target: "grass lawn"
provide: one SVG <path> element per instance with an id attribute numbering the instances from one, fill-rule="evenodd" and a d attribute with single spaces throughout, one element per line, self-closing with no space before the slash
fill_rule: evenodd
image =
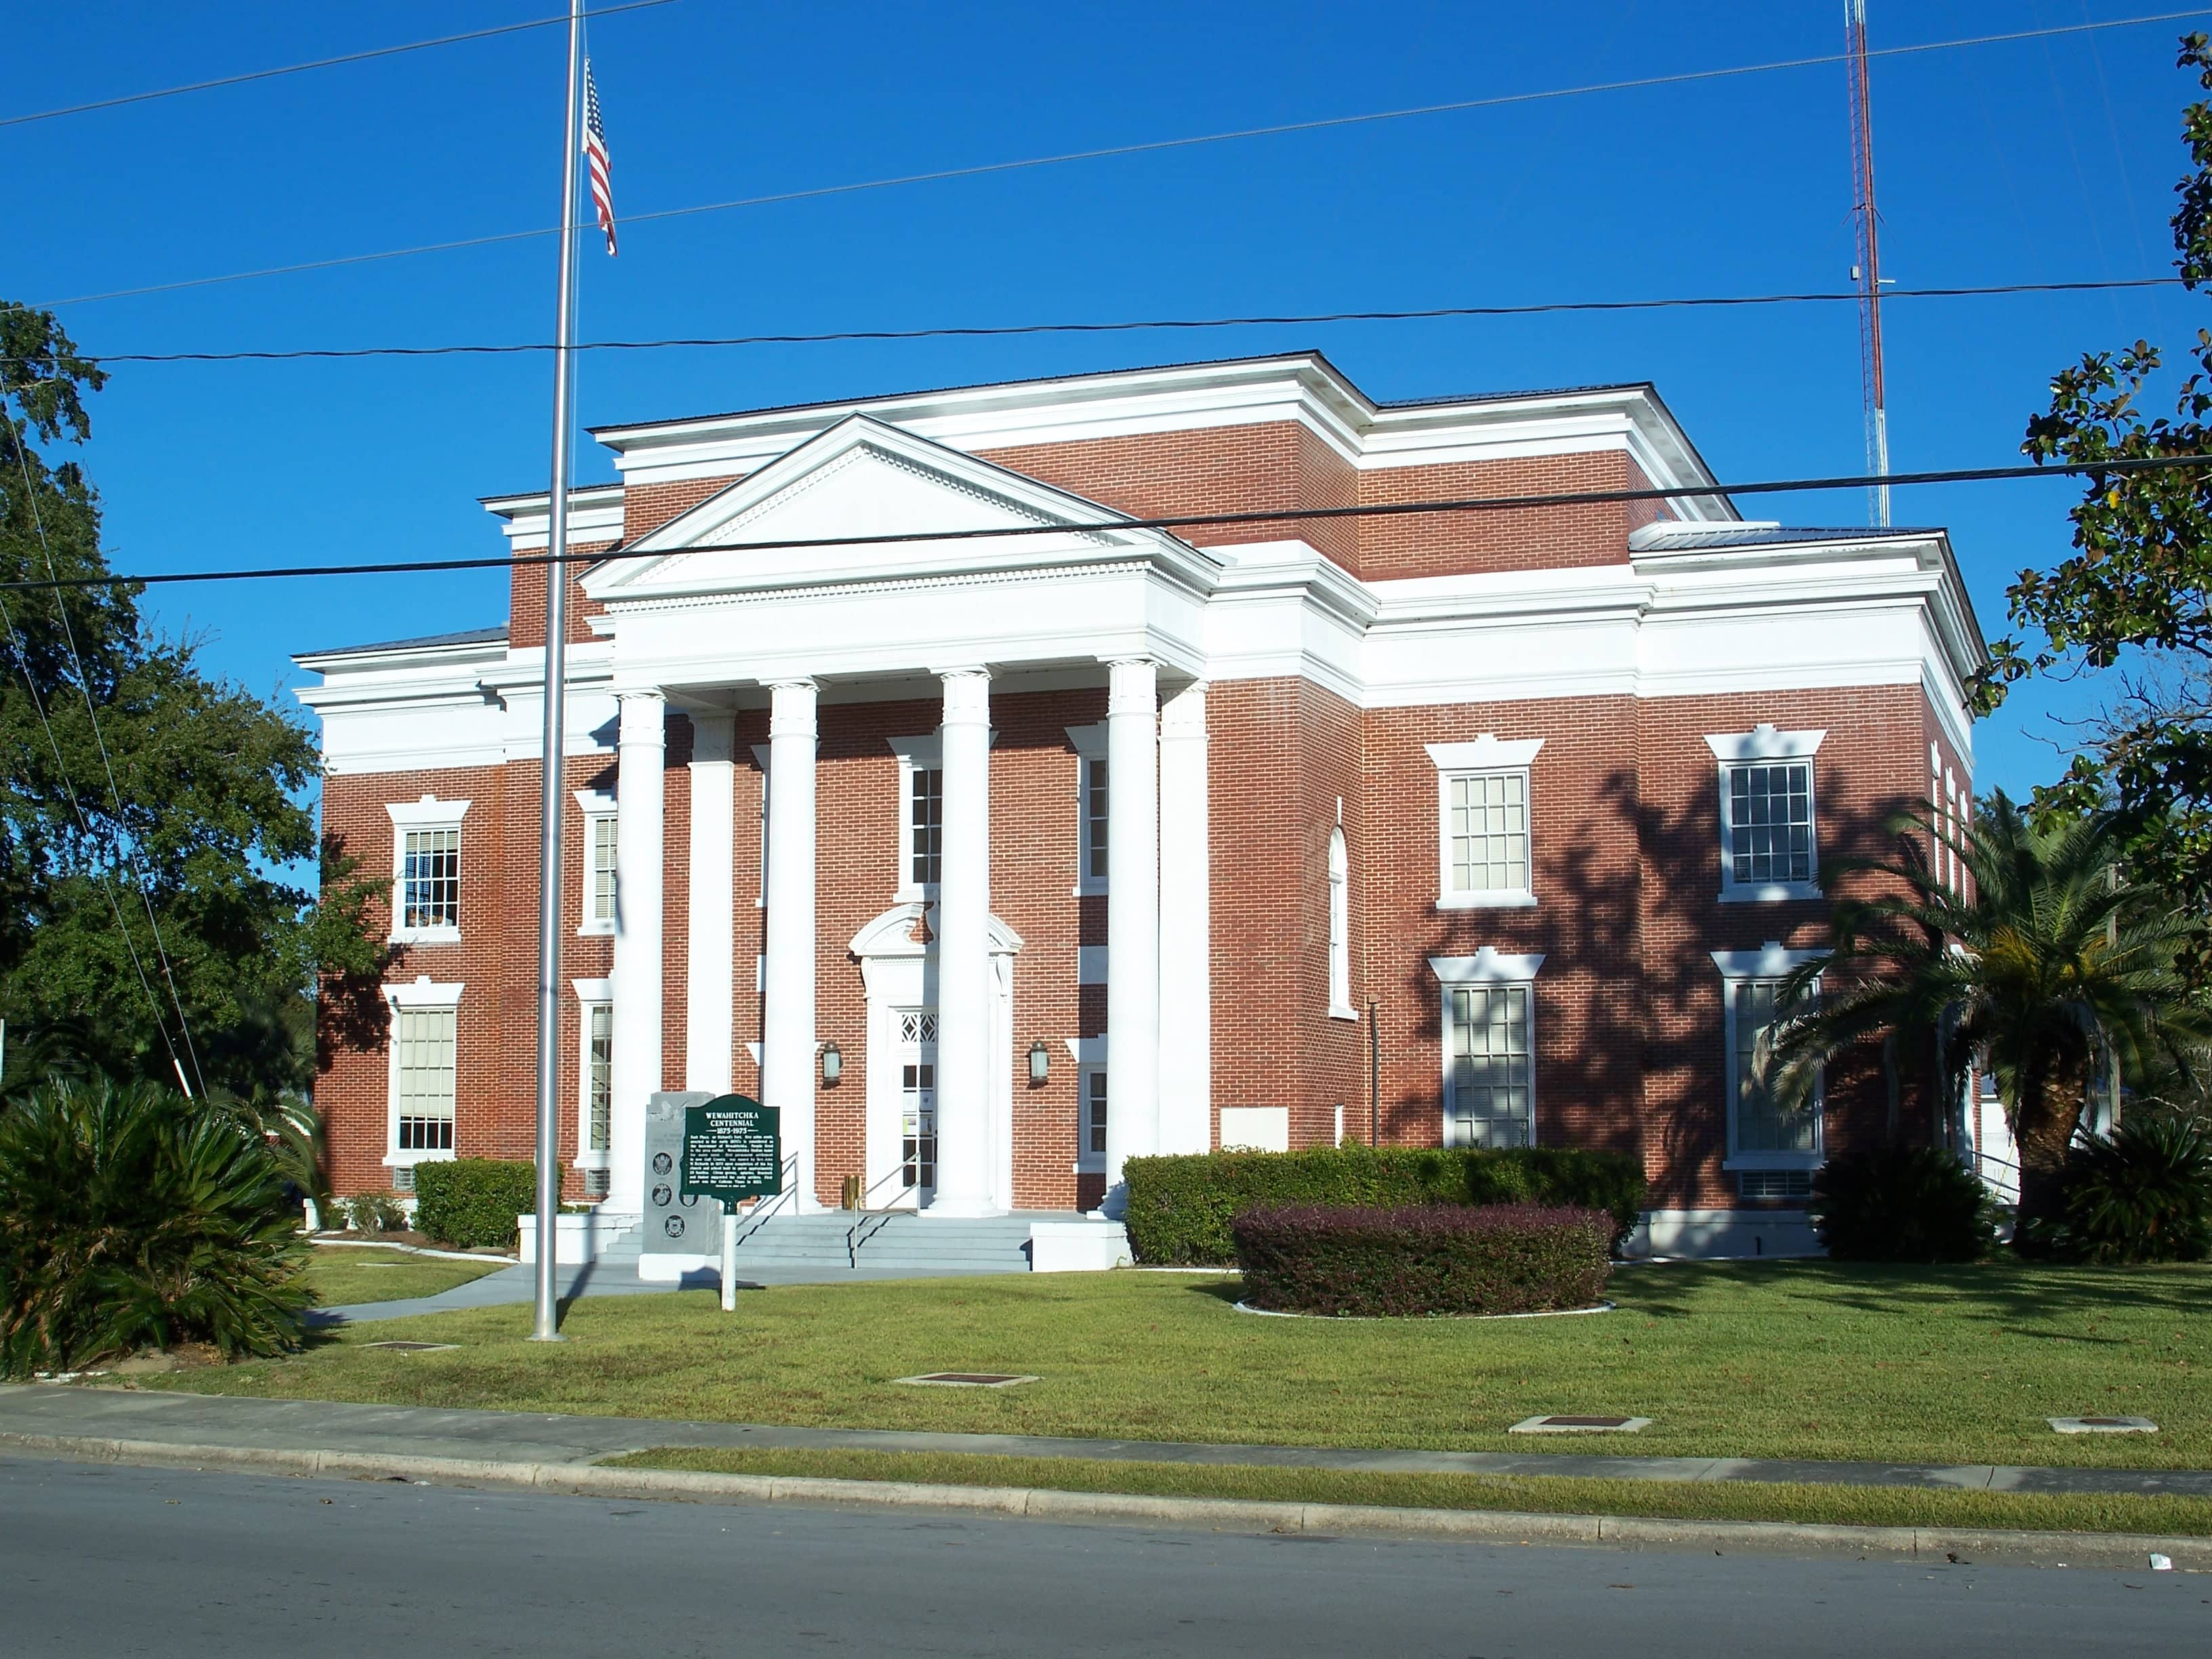
<path id="1" fill-rule="evenodd" d="M 2115 1532 L 2176 1535 L 2212 1535 L 2212 1502 L 2182 1497 L 2050 1495 L 1803 1484 L 1664 1482 L 1578 1478 L 1376 1474 L 1248 1466 L 1194 1467 L 1171 1463 L 863 1450 L 661 1448 L 611 1461 L 619 1467 L 1304 1503 L 1871 1526 Z"/>
<path id="2" fill-rule="evenodd" d="M 430 1296 L 465 1284 L 508 1264 L 420 1256 L 397 1250 L 346 1247 L 318 1248 L 307 1263 L 306 1276 L 321 1306 L 341 1306 Z"/>
<path id="3" fill-rule="evenodd" d="M 1326 1445 L 2212 1468 L 2212 1267 L 2109 1270 L 2017 1266 L 1904 1269 L 1781 1261 L 1639 1267 L 1615 1277 L 1614 1314 L 1527 1321 L 1333 1322 L 1253 1317 L 1233 1310 L 1234 1280 L 1142 1272 L 781 1287 L 745 1294 L 726 1316 L 711 1291 L 581 1300 L 568 1316 L 563 1346 L 529 1344 L 529 1308 L 507 1306 L 380 1323 L 289 1357 L 159 1378 L 160 1387 L 275 1396 L 787 1424 Z M 1505 1436 L 1509 1424 L 1536 1413 L 1646 1414 L 1656 1423 L 1635 1438 Z M 1002 1391 L 908 1388 L 892 1379 L 924 1370 L 973 1369 L 1038 1373 L 1042 1382 Z M 2047 1428 L 2048 1415 L 2123 1413 L 2153 1417 L 2160 1435 L 2061 1437 Z M 401 1355 L 362 1345 L 399 1337 L 458 1343 L 453 1352 Z"/>

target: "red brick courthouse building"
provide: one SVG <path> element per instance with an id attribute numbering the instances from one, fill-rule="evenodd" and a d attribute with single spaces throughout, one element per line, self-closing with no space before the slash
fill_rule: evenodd
<path id="1" fill-rule="evenodd" d="M 1818 1121 L 1783 1118 L 1744 1069 L 1776 979 L 1825 936 L 1820 857 L 1878 844 L 1884 815 L 1923 796 L 1966 812 L 1972 751 L 1962 686 L 1985 652 L 1943 531 L 1791 528 L 1747 520 L 1717 491 L 1641 502 L 1141 526 L 1124 520 L 1713 484 L 1712 474 L 1650 386 L 1377 404 L 1317 354 L 1297 354 L 601 428 L 623 482 L 575 492 L 574 544 L 626 556 L 576 568 L 568 661 L 565 1032 L 570 1194 L 616 1218 L 640 1212 L 646 1100 L 656 1090 L 740 1091 L 779 1108 L 803 1194 L 832 1206 L 854 1176 L 869 1198 L 956 1217 L 1097 1207 L 1127 1156 L 1235 1146 L 1543 1144 L 1638 1152 L 1651 1179 L 1647 1249 L 1737 1250 L 1800 1242 L 1805 1183 L 1823 1157 L 1881 1129 L 1881 1089 L 1833 1078 Z M 300 655 L 325 737 L 325 828 L 392 884 L 387 1035 L 340 1038 L 319 1087 L 340 1192 L 406 1188 L 422 1159 L 531 1154 L 544 567 L 521 567 L 504 626 Z M 487 501 L 517 554 L 545 547 L 544 494 Z"/>

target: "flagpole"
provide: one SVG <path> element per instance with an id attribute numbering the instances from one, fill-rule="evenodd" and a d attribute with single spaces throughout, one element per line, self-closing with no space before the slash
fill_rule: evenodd
<path id="1" fill-rule="evenodd" d="M 562 910 L 561 842 L 562 838 L 568 571 L 566 563 L 571 452 L 574 223 L 580 138 L 580 78 L 584 0 L 570 0 L 555 368 L 554 410 L 546 585 L 540 848 L 536 1150 L 536 1267 L 532 1340 L 559 1341 L 556 1257 L 560 1184 L 558 1137 L 560 1116 L 560 931 Z"/>

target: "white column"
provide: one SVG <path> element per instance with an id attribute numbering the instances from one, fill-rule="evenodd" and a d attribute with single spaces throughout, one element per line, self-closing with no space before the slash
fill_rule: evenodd
<path id="1" fill-rule="evenodd" d="M 1111 662 L 1108 720 L 1108 1081 L 1107 1212 L 1117 1215 L 1127 1203 L 1121 1171 L 1127 1158 L 1155 1153 L 1159 1146 L 1159 938 L 1157 667 L 1150 659 Z"/>
<path id="2" fill-rule="evenodd" d="M 763 998 L 763 1103 L 779 1109 L 784 1157 L 798 1158 L 796 1184 L 799 1204 L 809 1208 L 815 1203 L 816 902 L 816 832 L 817 686 L 801 679 L 772 686 L 768 878 Z"/>
<path id="3" fill-rule="evenodd" d="M 648 1096 L 662 1088 L 662 1027 L 663 1017 L 665 697 L 658 690 L 618 695 L 617 898 L 612 975 L 612 1012 L 610 1213 L 641 1212 L 645 1114 Z"/>
<path id="4" fill-rule="evenodd" d="M 725 714 L 699 714 L 692 716 L 695 737 L 690 770 L 690 798 L 685 1088 L 720 1095 L 728 1091 L 732 1085 L 734 981 L 734 716 Z"/>
<path id="5" fill-rule="evenodd" d="M 1211 1151 L 1210 876 L 1206 686 L 1197 682 L 1168 700 L 1162 709 L 1159 740 L 1159 1125 L 1157 1151 L 1169 1154 Z M 1109 1090 L 1115 1082 L 1109 1063 Z"/>
<path id="6" fill-rule="evenodd" d="M 928 1214 L 943 1218 L 997 1213 L 990 1174 L 992 1066 L 1006 1060 L 993 1052 L 988 927 L 989 913 L 989 675 L 980 668 L 963 668 L 943 672 L 941 877 L 936 929 L 938 961 L 937 1187 Z"/>

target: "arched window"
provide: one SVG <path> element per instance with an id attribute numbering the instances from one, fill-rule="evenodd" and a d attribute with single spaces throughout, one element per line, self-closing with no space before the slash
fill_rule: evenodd
<path id="1" fill-rule="evenodd" d="M 1340 825 L 1333 830 L 1328 848 L 1328 1012 L 1332 1018 L 1357 1018 L 1351 1000 L 1348 939 L 1348 860 L 1346 842 Z"/>

